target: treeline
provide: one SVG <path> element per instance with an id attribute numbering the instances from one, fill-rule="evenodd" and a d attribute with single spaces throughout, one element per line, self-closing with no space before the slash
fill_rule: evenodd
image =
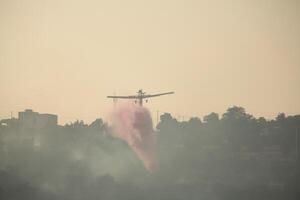
<path id="1" fill-rule="evenodd" d="M 36 129 L 25 128 L 16 123 L 9 126 L 0 125 L 0 199 L 67 199 L 78 200 L 89 199 L 93 200 L 142 199 L 229 199 L 233 200 L 246 199 L 269 199 L 276 200 L 287 199 L 294 200 L 299 199 L 300 183 L 300 166 L 297 157 L 297 131 L 300 132 L 300 115 L 292 116 L 286 116 L 282 113 L 272 120 L 267 120 L 263 118 L 255 118 L 246 112 L 244 108 L 234 106 L 229 108 L 221 117 L 215 112 L 201 118 L 194 117 L 186 121 L 178 121 L 168 113 L 161 115 L 160 120 L 155 130 L 157 138 L 157 154 L 159 161 L 159 169 L 153 173 L 147 172 L 137 157 L 124 141 L 114 137 L 111 127 L 99 118 L 90 124 L 78 121 L 61 126 Z"/>
<path id="2" fill-rule="evenodd" d="M 219 114 L 213 112 L 203 117 L 203 121 L 197 117 L 192 118 L 187 121 L 179 122 L 168 113 L 163 114 L 160 118 L 160 122 L 157 126 L 159 133 L 165 134 L 169 137 L 173 137 L 180 144 L 187 146 L 195 146 L 195 148 L 203 146 L 212 145 L 225 146 L 234 151 L 261 151 L 264 147 L 273 146 L 278 146 L 284 154 L 295 155 L 297 143 L 299 139 L 300 131 L 300 115 L 291 116 L 287 116 L 283 113 L 279 113 L 275 120 L 267 120 L 263 117 L 255 118 L 250 114 L 246 113 L 245 108 L 234 106 L 227 109 L 227 110 L 220 118 Z"/>

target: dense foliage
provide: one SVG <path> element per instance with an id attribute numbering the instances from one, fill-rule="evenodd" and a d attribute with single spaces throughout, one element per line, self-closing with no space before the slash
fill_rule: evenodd
<path id="1" fill-rule="evenodd" d="M 0 126 L 0 199 L 50 199 L 69 199 L 76 200 L 91 199 L 111 200 L 124 199 L 228 199 L 273 199 L 299 199 L 300 183 L 300 174 L 299 155 L 297 151 L 297 144 L 300 140 L 300 115 L 290 116 L 281 113 L 273 120 L 267 120 L 262 117 L 256 118 L 246 112 L 244 108 L 235 106 L 229 108 L 221 117 L 216 113 L 211 113 L 201 119 L 196 117 L 192 118 L 187 121 L 179 121 L 167 113 L 160 116 L 160 121 L 156 128 L 157 142 L 157 151 L 160 165 L 158 170 L 153 173 L 147 172 L 126 143 L 114 137 L 110 127 L 99 118 L 89 125 L 81 121 L 61 126 L 38 129 L 27 129 L 21 126 L 17 122 Z"/>

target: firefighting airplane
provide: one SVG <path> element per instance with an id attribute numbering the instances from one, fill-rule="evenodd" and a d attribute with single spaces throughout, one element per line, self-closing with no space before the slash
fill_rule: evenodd
<path id="1" fill-rule="evenodd" d="M 137 93 L 137 95 L 123 96 L 107 96 L 107 98 L 111 98 L 115 101 L 114 102 L 118 99 L 136 99 L 135 102 L 137 102 L 137 99 L 140 106 L 143 106 L 143 99 L 146 99 L 146 102 L 148 102 L 147 98 L 150 98 L 164 95 L 173 94 L 175 93 L 173 92 L 169 92 L 157 94 L 150 95 L 152 94 L 147 94 L 140 89 Z"/>

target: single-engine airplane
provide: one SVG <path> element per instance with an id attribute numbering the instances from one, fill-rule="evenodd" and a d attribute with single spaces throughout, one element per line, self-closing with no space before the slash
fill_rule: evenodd
<path id="1" fill-rule="evenodd" d="M 112 98 L 114 101 L 115 103 L 116 99 L 136 99 L 135 102 L 139 101 L 138 102 L 140 106 L 143 106 L 143 99 L 146 99 L 146 102 L 148 102 L 147 98 L 150 98 L 164 95 L 173 94 L 175 93 L 173 92 L 169 92 L 157 94 L 150 95 L 152 94 L 146 94 L 141 88 L 137 93 L 137 95 L 123 96 L 107 96 L 107 98 Z"/>

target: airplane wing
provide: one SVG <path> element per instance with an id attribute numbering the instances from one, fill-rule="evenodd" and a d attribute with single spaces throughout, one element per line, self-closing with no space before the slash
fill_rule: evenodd
<path id="1" fill-rule="evenodd" d="M 131 96 L 107 96 L 107 98 L 116 98 L 129 99 L 138 99 L 139 97 L 135 95 Z"/>
<path id="2" fill-rule="evenodd" d="M 166 92 L 168 93 L 163 93 L 151 95 L 143 95 L 143 98 L 148 98 L 160 96 L 164 95 L 173 94 L 175 93 L 173 92 Z"/>

